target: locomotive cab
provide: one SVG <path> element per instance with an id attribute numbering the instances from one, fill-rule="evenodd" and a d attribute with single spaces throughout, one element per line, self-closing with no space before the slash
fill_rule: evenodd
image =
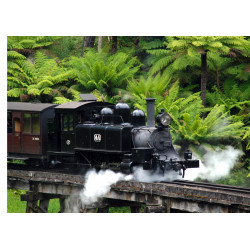
<path id="1" fill-rule="evenodd" d="M 78 124 L 82 124 L 86 122 L 90 123 L 95 121 L 96 117 L 95 114 L 97 113 L 106 106 L 113 107 L 113 104 L 104 102 L 97 102 L 93 100 L 88 101 L 78 102 L 71 102 L 59 105 L 55 109 L 55 119 L 50 122 L 50 127 L 52 128 L 49 132 L 49 149 L 48 153 L 49 157 L 49 161 L 51 165 L 59 164 L 68 165 L 72 167 L 75 163 L 77 161 L 75 152 L 76 144 L 76 128 Z"/>

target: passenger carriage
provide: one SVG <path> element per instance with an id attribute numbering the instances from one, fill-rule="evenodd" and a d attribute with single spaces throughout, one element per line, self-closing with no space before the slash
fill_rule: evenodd
<path id="1" fill-rule="evenodd" d="M 48 125 L 47 121 L 54 118 L 55 111 L 54 110 L 55 104 L 34 103 L 14 102 L 8 102 L 7 107 L 7 119 L 8 123 L 7 128 L 7 144 L 8 160 L 14 159 L 18 159 L 26 161 L 32 159 L 37 162 L 45 162 L 48 146 Z"/>

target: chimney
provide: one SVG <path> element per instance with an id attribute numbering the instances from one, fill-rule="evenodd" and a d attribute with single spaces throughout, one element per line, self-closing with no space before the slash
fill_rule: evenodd
<path id="1" fill-rule="evenodd" d="M 146 98 L 147 104 L 147 127 L 155 127 L 155 98 Z"/>

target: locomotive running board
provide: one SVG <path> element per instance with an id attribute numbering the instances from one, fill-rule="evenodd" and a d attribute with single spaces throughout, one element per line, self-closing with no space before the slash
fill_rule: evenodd
<path id="1" fill-rule="evenodd" d="M 92 152 L 96 152 L 109 153 L 124 154 L 126 154 L 130 152 L 128 151 L 121 151 L 109 150 L 99 149 L 95 149 L 91 148 L 91 149 L 78 148 L 74 148 L 75 151 L 79 151 Z"/>

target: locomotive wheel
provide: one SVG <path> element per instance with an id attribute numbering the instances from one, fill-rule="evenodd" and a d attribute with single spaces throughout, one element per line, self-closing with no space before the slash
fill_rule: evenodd
<path id="1" fill-rule="evenodd" d="M 76 171 L 79 171 L 80 174 L 84 174 L 90 169 L 91 169 L 90 161 L 89 163 L 87 158 L 85 157 L 87 156 L 82 155 L 82 153 L 77 153 L 76 156 Z"/>

